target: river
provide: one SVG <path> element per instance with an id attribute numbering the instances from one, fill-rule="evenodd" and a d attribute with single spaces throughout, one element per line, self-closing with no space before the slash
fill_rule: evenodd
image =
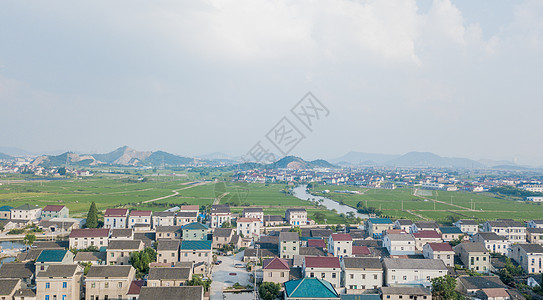
<path id="1" fill-rule="evenodd" d="M 23 242 L 21 241 L 2 241 L 1 243 L 0 241 L 0 246 L 2 251 L 4 250 L 21 248 L 25 248 L 25 246 Z M 11 262 L 15 260 L 15 257 L 7 257 L 3 258 L 0 258 L 0 265 L 4 263 L 5 262 Z"/>
<path id="2" fill-rule="evenodd" d="M 325 197 L 312 195 L 307 192 L 307 187 L 303 185 L 299 185 L 293 189 L 293 195 L 298 198 L 302 200 L 310 201 L 314 199 L 320 201 L 318 202 L 327 208 L 327 209 L 332 210 L 332 209 L 336 210 L 338 214 L 341 213 L 347 214 L 349 212 L 353 212 L 355 216 L 366 220 L 369 216 L 365 214 L 358 213 L 356 209 L 346 205 L 342 205 L 335 201 Z"/>

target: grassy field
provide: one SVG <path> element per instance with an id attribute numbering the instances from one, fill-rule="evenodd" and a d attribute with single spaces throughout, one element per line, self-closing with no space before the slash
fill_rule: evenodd
<path id="1" fill-rule="evenodd" d="M 543 215 L 543 206 L 536 203 L 530 203 L 513 198 L 499 197 L 490 193 L 475 193 L 460 191 L 425 191 L 425 193 L 418 193 L 414 188 L 398 188 L 394 190 L 372 189 L 342 186 L 329 186 L 321 185 L 313 188 L 312 192 L 317 195 L 322 195 L 355 208 L 360 201 L 365 206 L 372 207 L 381 210 L 383 214 L 393 218 L 430 219 L 445 221 L 451 216 L 457 218 L 474 218 L 482 220 L 490 220 L 500 218 L 512 218 L 518 220 L 540 219 Z M 336 193 L 337 190 L 349 190 L 358 191 L 359 194 Z M 330 193 L 322 194 L 322 190 L 329 190 Z"/>

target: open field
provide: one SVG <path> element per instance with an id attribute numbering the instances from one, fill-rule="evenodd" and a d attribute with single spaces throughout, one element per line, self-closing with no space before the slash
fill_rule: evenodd
<path id="1" fill-rule="evenodd" d="M 543 205 L 521 201 L 514 198 L 498 197 L 490 193 L 475 193 L 460 191 L 449 192 L 445 191 L 431 191 L 417 192 L 415 197 L 416 188 L 399 188 L 392 190 L 372 189 L 344 186 L 329 186 L 321 185 L 313 188 L 312 192 L 317 195 L 321 195 L 350 206 L 355 207 L 360 201 L 364 206 L 373 207 L 382 211 L 384 215 L 394 218 L 402 218 L 421 219 L 415 215 L 430 219 L 446 221 L 450 216 L 457 218 L 476 218 L 482 220 L 489 220 L 499 218 L 512 218 L 518 220 L 542 219 L 543 215 Z M 335 193 L 336 190 L 348 190 L 359 191 L 360 194 Z M 328 194 L 321 193 L 325 189 L 330 190 Z"/>

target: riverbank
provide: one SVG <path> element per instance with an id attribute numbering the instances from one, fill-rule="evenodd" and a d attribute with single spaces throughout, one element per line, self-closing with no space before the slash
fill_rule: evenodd
<path id="1" fill-rule="evenodd" d="M 307 186 L 303 185 L 300 185 L 292 189 L 292 194 L 299 199 L 312 202 L 316 201 L 320 204 L 325 207 L 329 210 L 335 210 L 338 214 L 342 213 L 344 214 L 353 213 L 355 217 L 358 217 L 362 219 L 366 219 L 370 217 L 366 214 L 358 213 L 357 209 L 353 207 L 346 205 L 340 203 L 332 199 L 321 196 L 313 195 L 307 192 Z"/>

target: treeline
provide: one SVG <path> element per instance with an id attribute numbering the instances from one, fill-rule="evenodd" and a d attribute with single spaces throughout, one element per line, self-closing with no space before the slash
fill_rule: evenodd
<path id="1" fill-rule="evenodd" d="M 543 196 L 543 193 L 535 192 L 533 192 L 521 189 L 511 186 L 500 186 L 496 187 L 489 188 L 489 192 L 513 197 L 518 197 L 523 198 L 535 196 Z"/>

